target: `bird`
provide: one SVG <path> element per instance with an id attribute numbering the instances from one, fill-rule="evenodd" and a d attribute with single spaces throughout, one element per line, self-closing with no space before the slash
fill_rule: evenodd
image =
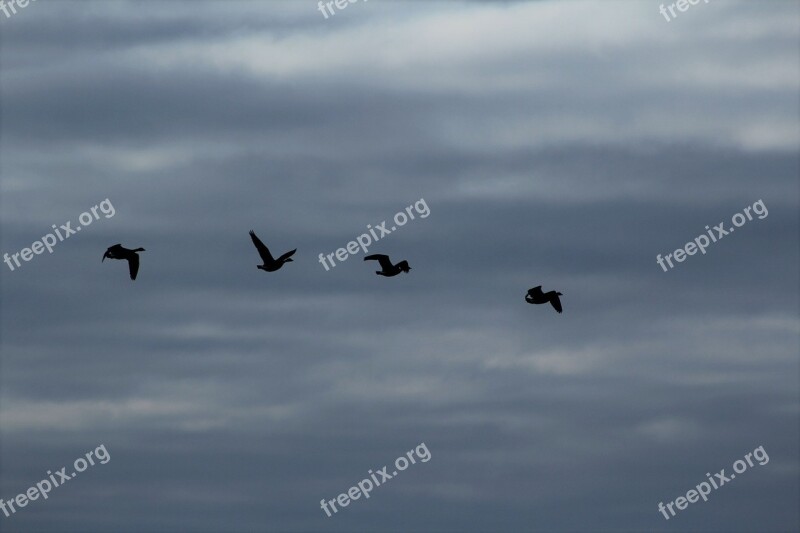
<path id="1" fill-rule="evenodd" d="M 124 260 L 128 260 L 129 271 L 131 280 L 135 280 L 139 269 L 139 258 L 138 253 L 146 250 L 143 248 L 129 249 L 125 248 L 120 244 L 115 244 L 106 250 L 101 261 L 102 263 L 107 258 L 111 259 Z"/>
<path id="2" fill-rule="evenodd" d="M 407 261 L 404 260 L 394 265 L 391 261 L 388 255 L 380 254 L 374 254 L 364 257 L 364 261 L 371 260 L 378 260 L 382 270 L 376 272 L 377 275 L 381 275 L 387 277 L 392 277 L 402 272 L 408 273 L 411 269 Z"/>
<path id="3" fill-rule="evenodd" d="M 250 230 L 249 234 L 264 264 L 262 265 L 257 265 L 257 268 L 269 272 L 274 272 L 281 268 L 285 263 L 294 261 L 291 257 L 297 250 L 296 248 L 282 255 L 276 260 L 273 257 L 266 245 L 257 237 L 253 230 Z"/>
<path id="4" fill-rule="evenodd" d="M 552 291 L 545 293 L 542 292 L 541 286 L 539 286 L 529 289 L 524 299 L 531 304 L 543 304 L 549 302 L 558 313 L 562 313 L 562 306 L 559 297 L 563 293 Z"/>

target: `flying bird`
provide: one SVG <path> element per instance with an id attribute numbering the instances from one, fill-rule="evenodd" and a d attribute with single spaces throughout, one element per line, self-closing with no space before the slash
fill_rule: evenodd
<path id="1" fill-rule="evenodd" d="M 111 259 L 124 260 L 128 260 L 129 271 L 131 280 L 135 280 L 139 269 L 139 259 L 138 252 L 146 251 L 144 248 L 130 249 L 125 248 L 120 244 L 116 244 L 107 249 L 103 256 L 102 262 L 107 258 Z"/>
<path id="2" fill-rule="evenodd" d="M 559 297 L 563 293 L 552 291 L 545 293 L 542 292 L 541 286 L 537 286 L 529 290 L 525 298 L 526 301 L 531 304 L 543 304 L 549 302 L 558 313 L 562 313 L 562 306 Z"/>
<path id="3" fill-rule="evenodd" d="M 389 256 L 382 254 L 372 254 L 374 255 L 365 256 L 363 261 L 372 260 L 377 260 L 381 267 L 382 271 L 376 271 L 376 275 L 381 275 L 387 277 L 392 277 L 402 272 L 408 273 L 411 269 L 407 261 L 403 260 L 395 265 L 391 262 Z"/>
<path id="4" fill-rule="evenodd" d="M 257 268 L 269 272 L 274 272 L 281 268 L 285 263 L 294 261 L 291 257 L 296 251 L 297 249 L 292 250 L 284 254 L 277 259 L 274 259 L 268 248 L 256 235 L 253 230 L 250 230 L 249 234 L 264 264 L 262 265 L 258 265 Z"/>

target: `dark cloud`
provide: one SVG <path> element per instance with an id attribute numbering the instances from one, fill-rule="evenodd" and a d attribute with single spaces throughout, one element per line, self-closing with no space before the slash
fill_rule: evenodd
<path id="1" fill-rule="evenodd" d="M 326 21 L 310 2 L 39 2 L 8 19 L 0 13 L 0 170 L 2 253 L 15 253 L 108 197 L 116 211 L 11 273 L 3 263 L 0 278 L 0 497 L 7 500 L 103 442 L 112 457 L 0 523 L 3 531 L 782 531 L 798 529 L 798 264 L 798 12 L 792 2 L 700 4 L 666 24 L 653 4 L 625 2 L 359 2 Z M 412 273 L 385 280 L 358 254 L 327 272 L 317 261 L 423 197 L 431 211 L 374 244 L 371 251 L 409 260 Z M 433 456 L 329 519 L 318 506 L 424 441 Z M 656 510 L 762 444 L 771 458 L 668 522 Z M 762 198 L 770 213 L 664 273 L 655 261 Z M 259 272 L 250 228 L 275 251 L 298 248 L 295 262 L 274 274 Z M 145 248 L 138 280 L 131 284 L 123 262 L 100 262 L 104 249 L 116 242 Z M 564 315 L 523 302 L 526 289 L 539 284 L 563 292 Z"/>

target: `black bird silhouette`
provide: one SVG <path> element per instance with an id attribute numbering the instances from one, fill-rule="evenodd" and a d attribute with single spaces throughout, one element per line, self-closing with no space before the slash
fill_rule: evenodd
<path id="1" fill-rule="evenodd" d="M 408 273 L 411 269 L 407 261 L 403 260 L 395 265 L 391 262 L 389 256 L 382 254 L 372 254 L 374 255 L 365 256 L 363 261 L 372 260 L 378 260 L 382 270 L 376 272 L 377 275 L 381 275 L 387 277 L 391 277 L 397 275 L 402 272 Z"/>
<path id="2" fill-rule="evenodd" d="M 277 259 L 274 259 L 268 248 L 256 235 L 253 230 L 250 230 L 249 234 L 264 264 L 262 265 L 258 265 L 257 268 L 269 272 L 273 272 L 279 269 L 287 262 L 292 262 L 291 256 L 295 253 L 297 249 L 292 250 L 284 254 Z"/>
<path id="3" fill-rule="evenodd" d="M 525 298 L 526 301 L 531 304 L 538 304 L 551 303 L 554 308 L 558 313 L 562 313 L 562 306 L 559 297 L 562 293 L 554 291 L 543 293 L 540 285 L 529 290 Z"/>
<path id="4" fill-rule="evenodd" d="M 127 260 L 129 268 L 130 276 L 131 280 L 135 280 L 139 269 L 139 257 L 137 252 L 145 251 L 145 248 L 129 249 L 125 248 L 120 244 L 116 244 L 107 249 L 103 256 L 102 262 L 107 258 L 121 260 Z"/>

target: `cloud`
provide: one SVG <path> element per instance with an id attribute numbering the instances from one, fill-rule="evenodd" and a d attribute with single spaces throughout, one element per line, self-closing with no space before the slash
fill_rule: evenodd
<path id="1" fill-rule="evenodd" d="M 14 253 L 107 197 L 117 212 L 0 278 L 0 426 L 2 433 L 0 492 L 8 501 L 51 469 L 105 443 L 114 460 L 10 518 L 18 529 L 41 531 L 298 531 L 403 529 L 408 531 L 649 530 L 663 526 L 655 504 L 763 443 L 773 461 L 681 520 L 685 529 L 797 530 L 797 419 L 798 285 L 798 64 L 796 7 L 788 3 L 720 2 L 696 7 L 668 25 L 651 4 L 624 2 L 394 2 L 374 0 L 325 20 L 310 2 L 35 3 L 2 24 L 0 155 L 2 252 Z M 432 212 L 379 241 L 371 251 L 409 260 L 412 273 L 386 280 L 356 256 L 328 272 L 316 261 L 422 197 Z M 329 499 L 422 441 L 434 458 L 407 471 L 368 500 L 328 519 L 316 502 Z M 771 213 L 665 274 L 654 260 L 761 198 Z M 294 263 L 271 275 L 257 270 L 251 228 L 274 250 L 298 249 Z M 98 260 L 116 242 L 146 248 L 137 281 L 131 284 L 124 264 Z M 525 291 L 538 284 L 563 292 L 564 315 L 524 302 Z"/>

